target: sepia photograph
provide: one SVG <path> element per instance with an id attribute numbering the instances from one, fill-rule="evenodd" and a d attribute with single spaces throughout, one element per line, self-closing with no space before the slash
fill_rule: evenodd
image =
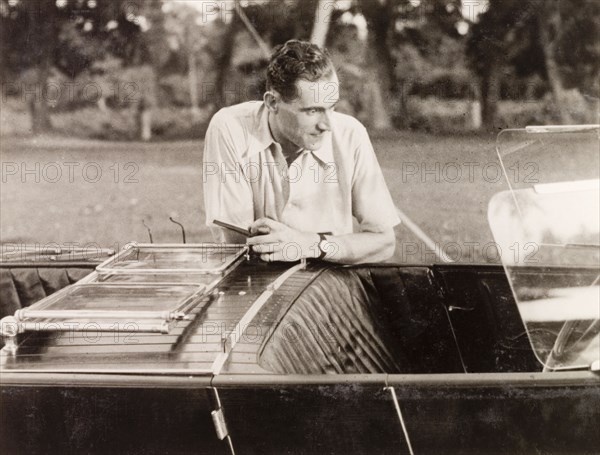
<path id="1" fill-rule="evenodd" d="M 3 455 L 58 454 L 224 454 L 590 455 L 600 453 L 600 0 L 0 0 L 0 451 Z"/>

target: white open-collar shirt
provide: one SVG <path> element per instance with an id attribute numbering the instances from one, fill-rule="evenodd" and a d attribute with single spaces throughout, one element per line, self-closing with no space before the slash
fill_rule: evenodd
<path id="1" fill-rule="evenodd" d="M 268 125 L 268 111 L 263 102 L 244 103 L 222 109 L 213 116 L 206 134 L 203 161 L 203 176 L 206 222 L 210 227 L 215 219 L 246 227 L 259 218 L 266 217 L 283 223 L 297 230 L 309 232 L 330 232 L 336 236 L 356 231 L 380 232 L 396 225 L 400 222 L 366 130 L 362 124 L 352 117 L 333 111 L 331 118 L 331 131 L 327 133 L 319 150 L 302 150 L 287 171 L 287 175 L 283 172 L 281 147 L 273 138 Z M 286 177 L 289 184 L 289 197 L 286 203 L 283 190 Z M 353 216 L 357 222 L 357 228 L 353 224 Z"/>

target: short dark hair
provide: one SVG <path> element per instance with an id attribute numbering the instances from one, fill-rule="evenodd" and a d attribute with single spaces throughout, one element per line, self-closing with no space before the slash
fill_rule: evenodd
<path id="1" fill-rule="evenodd" d="M 313 82 L 330 75 L 334 72 L 334 66 L 327 51 L 312 43 L 298 40 L 290 40 L 274 49 L 267 70 L 267 90 L 273 89 L 280 93 L 285 101 L 290 101 L 298 96 L 296 88 L 296 82 L 301 79 Z"/>

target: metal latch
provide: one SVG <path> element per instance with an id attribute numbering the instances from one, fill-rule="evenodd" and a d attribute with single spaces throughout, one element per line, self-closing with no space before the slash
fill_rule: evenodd
<path id="1" fill-rule="evenodd" d="M 476 308 L 470 307 L 463 307 L 451 305 L 449 305 L 448 310 L 449 312 L 456 311 L 464 311 L 469 312 L 474 310 Z"/>
<path id="2" fill-rule="evenodd" d="M 212 410 L 211 414 L 217 435 L 219 440 L 224 440 L 228 435 L 228 431 L 224 415 L 222 408 L 218 408 L 217 410 Z"/>

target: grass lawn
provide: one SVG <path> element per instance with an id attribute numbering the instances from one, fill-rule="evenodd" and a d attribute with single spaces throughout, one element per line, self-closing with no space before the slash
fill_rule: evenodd
<path id="1" fill-rule="evenodd" d="M 142 143 L 97 142 L 77 139 L 7 137 L 1 141 L 2 180 L 0 197 L 1 207 L 0 239 L 2 243 L 48 243 L 109 246 L 119 248 L 131 240 L 146 242 L 149 236 L 141 220 L 151 226 L 154 242 L 181 242 L 180 229 L 167 219 L 171 216 L 185 225 L 189 242 L 209 241 L 212 237 L 204 223 L 201 164 L 202 141 Z M 502 178 L 495 182 L 498 169 L 493 136 L 435 136 L 424 134 L 398 132 L 372 138 L 388 185 L 398 207 L 449 254 L 463 262 L 489 262 L 494 255 L 482 253 L 482 247 L 493 241 L 487 223 L 487 203 L 492 193 L 506 188 Z M 396 228 L 398 243 L 395 261 L 417 263 L 436 261 L 434 255 L 403 225 Z"/>

